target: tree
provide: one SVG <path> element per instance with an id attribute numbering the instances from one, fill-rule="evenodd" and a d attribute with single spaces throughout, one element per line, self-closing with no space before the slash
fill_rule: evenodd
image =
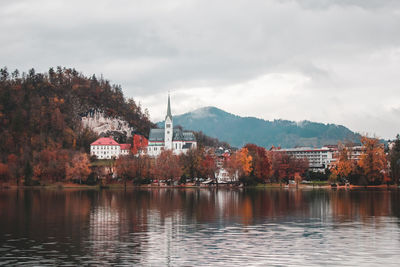
<path id="1" fill-rule="evenodd" d="M 252 158 L 251 167 L 251 171 L 250 176 L 252 176 L 256 178 L 261 181 L 266 182 L 269 178 L 271 170 L 271 163 L 269 158 L 268 157 L 266 149 L 253 144 L 248 144 L 244 147 L 248 149 L 249 153 Z"/>
<path id="2" fill-rule="evenodd" d="M 238 159 L 240 163 L 241 168 L 240 170 L 242 175 L 244 176 L 248 176 L 252 170 L 251 161 L 252 163 L 252 157 L 249 153 L 248 149 L 244 147 L 238 151 Z"/>
<path id="3" fill-rule="evenodd" d="M 300 182 L 306 171 L 309 167 L 308 159 L 304 158 L 296 158 L 284 152 L 278 151 L 272 151 L 271 155 L 272 161 L 272 174 L 275 179 L 280 183 L 284 182 L 288 182 L 289 179 L 293 179 L 297 182 Z"/>
<path id="4" fill-rule="evenodd" d="M 217 169 L 216 160 L 215 162 L 215 157 L 211 151 L 210 151 L 203 153 L 203 154 L 200 160 L 200 172 L 202 175 L 203 176 L 208 178 L 215 179 L 215 173 Z"/>
<path id="5" fill-rule="evenodd" d="M 137 165 L 135 161 L 134 163 L 134 157 L 131 155 L 127 155 L 125 156 L 121 156 L 116 160 L 115 165 L 116 171 L 118 176 L 123 179 L 124 183 L 124 187 L 126 188 L 127 182 L 127 180 L 133 179 L 136 175 L 138 166 Z"/>
<path id="6" fill-rule="evenodd" d="M 19 161 L 18 157 L 14 154 L 10 154 L 7 158 L 8 174 L 9 178 L 13 181 L 16 181 L 17 185 L 19 185 L 21 173 L 21 170 Z"/>
<path id="7" fill-rule="evenodd" d="M 42 182 L 59 182 L 65 180 L 66 174 L 66 163 L 70 161 L 70 156 L 67 150 L 63 150 L 61 149 L 57 150 L 53 149 L 44 149 L 33 158 L 35 158 L 34 173 L 34 177 Z"/>
<path id="8" fill-rule="evenodd" d="M 32 184 L 33 169 L 31 164 L 28 160 L 25 165 L 24 172 L 24 185 L 28 185 L 28 186 Z"/>
<path id="9" fill-rule="evenodd" d="M 301 182 L 302 178 L 305 174 L 306 171 L 309 167 L 309 163 L 307 159 L 308 158 L 300 158 L 290 157 L 289 165 L 290 167 L 291 172 L 291 176 L 296 183 L 296 187 L 298 187 L 299 183 Z"/>
<path id="10" fill-rule="evenodd" d="M 395 181 L 396 184 L 399 184 L 400 176 L 400 135 L 397 135 L 392 148 L 390 149 L 389 154 L 390 169 L 392 180 Z"/>
<path id="11" fill-rule="evenodd" d="M 239 171 L 241 168 L 240 162 L 239 162 L 238 158 L 238 154 L 236 151 L 229 156 L 224 159 L 223 168 L 228 172 L 230 179 L 231 177 L 231 182 L 239 178 Z"/>
<path id="12" fill-rule="evenodd" d="M 355 164 L 354 160 L 351 159 L 351 150 L 350 148 L 339 143 L 338 148 L 338 156 L 337 161 L 332 164 L 331 170 L 331 174 L 330 179 L 332 182 L 336 182 L 337 179 L 347 179 L 355 170 Z"/>
<path id="13" fill-rule="evenodd" d="M 179 161 L 179 157 L 173 154 L 174 153 L 170 150 L 163 150 L 159 156 L 156 160 L 154 170 L 154 176 L 160 181 L 161 179 L 165 179 L 172 182 L 174 181 L 178 181 L 180 178 L 182 174 L 182 167 Z"/>
<path id="14" fill-rule="evenodd" d="M 89 159 L 87 154 L 86 153 L 82 153 L 76 152 L 73 156 L 70 162 L 66 164 L 66 180 L 78 180 L 79 178 L 79 183 L 82 183 L 82 180 L 85 181 L 91 172 L 89 166 Z"/>
<path id="15" fill-rule="evenodd" d="M 233 153 L 230 157 L 225 160 L 224 167 L 227 171 L 232 179 L 235 177 L 240 179 L 248 176 L 252 170 L 252 165 L 251 167 L 252 159 L 252 158 L 247 148 L 243 147 L 243 148 Z"/>
<path id="16" fill-rule="evenodd" d="M 147 155 L 141 155 L 140 153 L 135 156 L 132 157 L 132 164 L 135 165 L 134 169 L 136 172 L 134 176 L 134 184 L 150 183 L 150 178 L 152 178 L 152 161 L 154 160 Z"/>
<path id="17" fill-rule="evenodd" d="M 7 164 L 5 164 L 0 162 L 0 180 L 3 181 L 7 181 L 8 179 L 8 168 Z"/>
<path id="18" fill-rule="evenodd" d="M 33 179 L 42 179 L 46 182 L 61 181 L 65 178 L 65 164 L 71 158 L 67 154 L 84 150 L 89 153 L 90 143 L 98 138 L 97 134 L 87 128 L 82 128 L 81 117 L 95 111 L 104 112 L 107 117 L 119 117 L 123 119 L 144 136 L 148 136 L 149 129 L 156 126 L 150 121 L 147 113 L 132 99 L 125 98 L 119 85 L 112 85 L 104 78 L 87 77 L 73 69 L 59 67 L 55 70 L 51 68 L 47 73 L 36 73 L 34 69 L 29 70 L 28 74 L 20 76 L 18 69 L 10 75 L 6 68 L 0 70 L 0 162 L 8 164 L 8 175 L 11 180 L 18 183 L 25 176 L 24 171 L 27 160 L 34 168 L 34 174 Z M 60 156 L 54 151 L 62 151 Z M 9 163 L 8 156 L 12 156 Z M 66 161 L 61 157 L 66 157 Z M 51 158 L 56 160 L 47 160 Z"/>
<path id="19" fill-rule="evenodd" d="M 191 149 L 186 153 L 181 154 L 180 156 L 180 160 L 181 164 L 183 167 L 183 176 L 186 178 L 190 178 L 190 179 L 201 176 L 201 167 L 200 169 L 203 153 L 204 155 L 204 148 L 198 148 L 196 149 Z"/>
<path id="20" fill-rule="evenodd" d="M 365 150 L 362 154 L 359 162 L 359 166 L 361 167 L 363 174 L 367 180 L 368 184 L 378 184 L 382 183 L 387 167 L 386 154 L 385 156 L 384 148 L 383 144 L 380 144 L 378 139 L 374 138 L 369 138 L 365 136 L 361 138 L 361 142 Z"/>
<path id="21" fill-rule="evenodd" d="M 287 182 L 288 180 L 289 175 L 290 171 L 289 172 L 290 162 L 290 157 L 287 153 L 278 151 L 273 151 L 271 152 L 272 164 L 272 174 L 276 181 L 277 181 L 281 184 L 283 182 Z"/>

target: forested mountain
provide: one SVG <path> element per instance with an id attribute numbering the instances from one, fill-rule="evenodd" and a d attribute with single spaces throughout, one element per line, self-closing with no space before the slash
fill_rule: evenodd
<path id="1" fill-rule="evenodd" d="M 359 142 L 360 135 L 341 125 L 317 123 L 308 121 L 296 122 L 285 120 L 279 120 L 269 121 L 260 119 L 253 117 L 242 117 L 231 114 L 214 107 L 205 107 L 185 114 L 174 116 L 174 125 L 180 125 L 186 129 L 197 131 L 201 131 L 210 136 L 226 142 L 233 146 L 240 147 L 248 143 L 253 143 L 268 148 L 272 146 L 290 147 L 301 146 L 321 146 L 329 144 L 337 144 L 338 141 L 344 141 Z"/>
<path id="2" fill-rule="evenodd" d="M 27 164 L 37 163 L 41 151 L 51 151 L 66 150 L 71 151 L 88 150 L 89 144 L 97 138 L 97 134 L 89 129 L 82 126 L 81 117 L 89 112 L 94 110 L 101 111 L 109 117 L 118 117 L 128 122 L 129 126 L 139 133 L 147 136 L 150 128 L 154 126 L 149 120 L 148 114 L 132 99 L 125 99 L 121 87 L 117 85 L 112 85 L 106 80 L 95 76 L 87 77 L 73 69 L 59 67 L 55 70 L 51 67 L 47 73 L 37 73 L 32 68 L 28 73 L 20 75 L 19 70 L 9 73 L 6 68 L 0 70 L 0 162 L 7 164 L 10 172 L 10 168 L 20 169 Z"/>

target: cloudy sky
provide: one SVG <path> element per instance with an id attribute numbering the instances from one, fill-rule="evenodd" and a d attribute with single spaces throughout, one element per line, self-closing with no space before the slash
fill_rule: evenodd
<path id="1" fill-rule="evenodd" d="M 33 66 L 38 71 L 47 71 L 50 66 L 73 67 L 87 75 L 101 74 L 113 83 L 121 84 L 127 97 L 133 97 L 149 110 L 152 120 L 160 120 L 165 114 L 168 89 L 172 94 L 173 113 L 179 114 L 204 106 L 215 106 L 240 116 L 254 116 L 269 120 L 280 118 L 299 121 L 304 120 L 342 124 L 355 131 L 392 139 L 400 130 L 400 1 L 396 0 L 224 0 L 168 0 L 126 0 L 66 1 L 44 0 L 0 0 L 0 66 L 26 71 Z"/>

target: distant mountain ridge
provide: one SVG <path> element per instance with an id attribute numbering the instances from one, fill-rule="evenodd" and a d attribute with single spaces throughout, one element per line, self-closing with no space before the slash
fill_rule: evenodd
<path id="1" fill-rule="evenodd" d="M 306 146 L 317 147 L 330 144 L 335 144 L 339 141 L 344 141 L 359 142 L 360 135 L 341 125 L 320 123 L 308 121 L 297 122 L 285 120 L 276 120 L 270 121 L 252 117 L 242 117 L 235 115 L 214 107 L 204 107 L 184 114 L 173 116 L 174 126 L 180 125 L 184 128 L 196 131 L 201 131 L 207 135 L 229 143 L 233 146 L 240 147 L 248 143 L 253 143 L 268 148 L 272 146 L 279 146 L 286 148 L 300 146 Z M 157 124 L 162 127 L 163 121 Z"/>

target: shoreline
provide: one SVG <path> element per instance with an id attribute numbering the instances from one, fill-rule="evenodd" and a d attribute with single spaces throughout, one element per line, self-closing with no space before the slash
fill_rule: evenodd
<path id="1" fill-rule="evenodd" d="M 400 187 L 397 185 L 370 185 L 366 186 L 358 185 L 342 186 L 332 187 L 326 184 L 322 185 L 317 184 L 313 185 L 307 184 L 300 184 L 297 188 L 295 184 L 288 185 L 272 183 L 274 184 L 261 184 L 253 186 L 234 186 L 229 184 L 209 185 L 202 185 L 198 186 L 194 185 L 160 185 L 156 184 L 142 185 L 127 185 L 125 188 L 124 184 L 111 184 L 100 186 L 102 185 L 84 185 L 68 183 L 58 183 L 49 185 L 22 186 L 5 184 L 0 185 L 0 190 L 34 189 L 57 190 L 82 189 L 85 190 L 99 190 L 106 189 L 110 190 L 139 189 L 211 189 L 215 188 L 226 189 L 269 189 L 273 188 L 288 189 L 329 189 L 333 190 L 354 189 L 396 189 Z"/>

